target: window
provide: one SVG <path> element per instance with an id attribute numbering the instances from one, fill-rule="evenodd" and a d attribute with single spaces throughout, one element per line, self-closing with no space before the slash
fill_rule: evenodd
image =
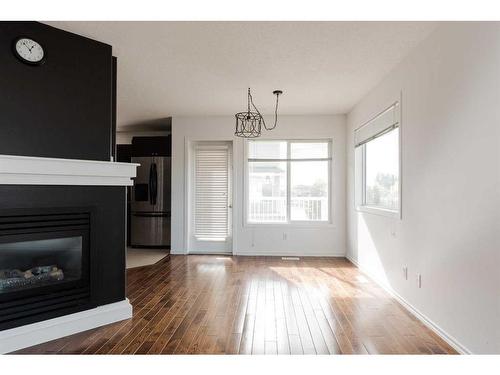
<path id="1" fill-rule="evenodd" d="M 364 188 L 365 192 L 365 203 L 367 206 L 378 207 L 385 209 L 397 211 L 399 206 L 399 129 L 397 128 L 365 144 L 365 184 Z"/>
<path id="2" fill-rule="evenodd" d="M 330 201 L 331 141 L 317 141 L 253 140 L 248 142 L 247 211 L 247 222 L 252 223 L 323 222 L 328 222 L 330 218 Z"/>
<path id="3" fill-rule="evenodd" d="M 356 131 L 355 136 L 357 149 L 360 154 L 361 165 L 357 166 L 361 170 L 356 184 L 361 184 L 360 195 L 357 206 L 362 209 L 375 210 L 393 215 L 400 213 L 400 153 L 399 106 L 398 102 Z"/>

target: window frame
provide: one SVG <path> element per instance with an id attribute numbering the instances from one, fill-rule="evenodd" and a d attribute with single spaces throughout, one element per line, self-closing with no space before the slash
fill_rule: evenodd
<path id="1" fill-rule="evenodd" d="M 333 138 L 316 138 L 312 139 L 294 138 L 285 138 L 275 137 L 277 138 L 253 139 L 248 139 L 244 141 L 244 164 L 243 185 L 244 189 L 243 206 L 243 227 L 259 227 L 266 226 L 270 227 L 274 226 L 279 227 L 304 227 L 308 228 L 317 227 L 333 227 Z M 249 143 L 253 141 L 274 142 L 280 141 L 287 143 L 287 158 L 280 161 L 286 162 L 287 168 L 286 178 L 287 198 L 287 221 L 281 222 L 258 222 L 250 221 L 248 217 L 249 193 Z M 297 159 L 297 161 L 305 161 L 324 160 L 328 162 L 328 219 L 323 221 L 316 220 L 312 221 L 298 220 L 291 220 L 291 164 L 294 160 L 290 158 L 291 143 L 327 143 L 328 147 L 328 158 Z M 279 159 L 262 159 L 262 161 L 279 161 Z"/>
<path id="2" fill-rule="evenodd" d="M 401 107 L 398 114 L 398 125 L 389 130 L 389 127 L 376 134 L 374 138 L 359 146 L 354 145 L 355 161 L 359 160 L 355 168 L 355 182 L 354 186 L 356 198 L 355 208 L 357 212 L 361 212 L 389 217 L 402 220 L 402 134 Z M 388 133 L 397 128 L 398 130 L 398 185 L 399 205 L 397 210 L 390 209 L 366 204 L 366 145 L 378 137 Z M 356 158 L 356 154 L 358 147 L 360 152 L 359 159 Z M 401 106 L 401 100 L 394 102 Z M 355 132 L 363 126 L 359 128 L 355 130 Z M 384 113 L 387 109 L 381 112 Z"/>

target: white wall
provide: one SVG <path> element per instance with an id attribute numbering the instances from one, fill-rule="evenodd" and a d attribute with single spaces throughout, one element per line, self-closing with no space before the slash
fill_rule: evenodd
<path id="1" fill-rule="evenodd" d="M 500 122 L 500 27 L 498 23 L 449 23 L 441 26 L 356 106 L 348 116 L 347 147 L 347 180 L 348 256 L 392 289 L 465 349 L 475 353 L 500 353 Z M 353 130 L 392 102 L 402 92 L 402 220 L 356 212 L 354 208 L 354 161 Z M 402 265 L 409 267 L 409 281 L 403 279 Z M 417 288 L 416 273 L 422 273 L 422 289 Z"/>
<path id="2" fill-rule="evenodd" d="M 234 239 L 234 254 L 247 255 L 260 255 L 345 256 L 345 250 L 345 123 L 345 116 L 280 116 L 277 128 L 264 134 L 263 138 L 301 138 L 305 139 L 324 138 L 333 138 L 333 222 L 331 226 L 314 227 L 270 226 L 253 227 L 243 226 L 243 176 L 244 160 L 243 139 L 234 136 L 234 116 L 216 117 L 174 117 L 172 123 L 172 253 L 186 253 L 185 202 L 185 175 L 186 171 L 185 160 L 186 155 L 185 150 L 186 140 L 233 140 L 234 166 L 233 187 L 235 191 L 235 201 L 233 201 L 233 212 L 235 224 Z M 287 239 L 283 240 L 283 232 L 287 233 Z"/>

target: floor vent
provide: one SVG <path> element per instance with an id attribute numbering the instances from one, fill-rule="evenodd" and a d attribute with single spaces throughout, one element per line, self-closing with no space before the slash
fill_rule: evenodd
<path id="1" fill-rule="evenodd" d="M 300 257 L 283 257 L 280 259 L 284 260 L 289 261 L 296 261 L 300 260 Z"/>

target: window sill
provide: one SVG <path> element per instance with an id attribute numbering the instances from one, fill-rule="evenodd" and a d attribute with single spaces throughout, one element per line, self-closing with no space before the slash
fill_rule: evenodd
<path id="1" fill-rule="evenodd" d="M 295 222 L 289 223 L 291 222 L 285 223 L 274 222 L 266 223 L 254 223 L 248 222 L 243 225 L 244 228 L 276 228 L 289 229 L 287 228 L 294 229 L 334 229 L 336 228 L 334 224 L 330 222 Z"/>
<path id="2" fill-rule="evenodd" d="M 400 211 L 396 211 L 377 207 L 367 206 L 357 206 L 356 211 L 371 214 L 399 219 L 401 218 Z"/>

